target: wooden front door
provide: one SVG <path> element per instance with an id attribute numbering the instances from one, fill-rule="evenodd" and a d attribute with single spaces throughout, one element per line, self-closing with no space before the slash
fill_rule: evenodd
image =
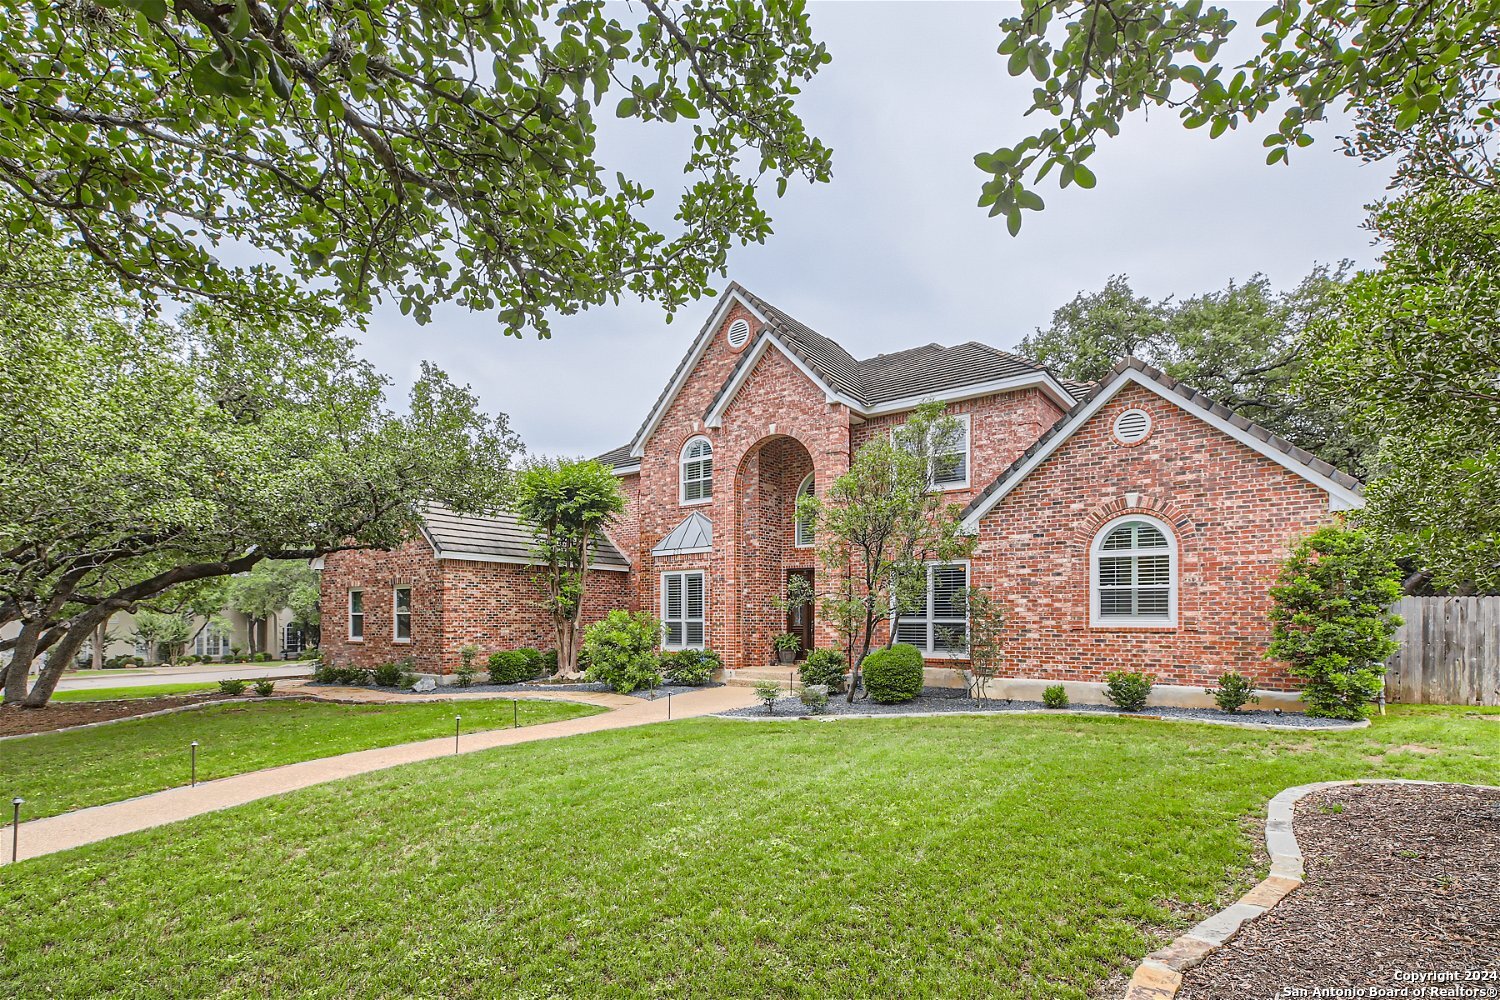
<path id="1" fill-rule="evenodd" d="M 801 644 L 797 658 L 802 660 L 813 648 L 813 603 L 809 601 L 798 606 L 789 607 L 787 617 L 787 632 L 798 636 Z M 813 582 L 813 569 L 795 569 L 786 571 L 789 590 L 791 581 L 795 577 L 805 578 L 810 593 Z"/>

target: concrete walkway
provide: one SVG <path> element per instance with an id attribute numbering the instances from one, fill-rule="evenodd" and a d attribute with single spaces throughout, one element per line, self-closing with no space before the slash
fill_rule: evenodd
<path id="1" fill-rule="evenodd" d="M 335 780 L 405 764 L 454 755 L 454 738 L 446 737 L 301 762 L 182 787 L 20 824 L 18 860 L 33 858 Z M 535 741 L 664 722 L 667 718 L 667 698 L 650 701 L 622 696 L 575 693 L 577 700 L 616 699 L 631 703 L 593 716 L 513 729 L 501 729 L 461 735 L 458 752 L 465 753 Z M 673 720 L 706 715 L 756 703 L 752 690 L 737 687 L 717 687 L 674 696 L 670 701 Z M 10 863 L 10 825 L 4 826 L 3 863 Z"/>

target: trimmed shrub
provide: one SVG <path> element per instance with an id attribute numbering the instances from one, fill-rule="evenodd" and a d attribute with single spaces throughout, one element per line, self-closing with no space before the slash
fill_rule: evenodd
<path id="1" fill-rule="evenodd" d="M 912 645 L 899 643 L 887 648 L 871 652 L 863 662 L 861 672 L 865 689 L 873 700 L 879 703 L 898 703 L 912 700 L 920 694 L 923 686 L 923 659 L 920 651 Z"/>
<path id="2" fill-rule="evenodd" d="M 247 682 L 242 679 L 223 679 L 218 682 L 218 686 L 220 693 L 233 696 L 238 696 L 243 694 L 247 687 Z"/>
<path id="3" fill-rule="evenodd" d="M 772 680 L 763 680 L 755 683 L 754 690 L 756 697 L 764 703 L 768 714 L 774 714 L 774 705 L 782 691 L 780 683 Z"/>
<path id="4" fill-rule="evenodd" d="M 269 678 L 261 678 L 254 682 L 253 688 L 256 695 L 262 697 L 269 697 L 274 693 L 275 687 L 275 681 Z"/>
<path id="5" fill-rule="evenodd" d="M 535 661 L 522 649 L 493 653 L 488 660 L 489 678 L 492 684 L 513 684 L 533 679 L 540 670 L 541 658 L 539 652 Z"/>
<path id="6" fill-rule="evenodd" d="M 614 610 L 588 628 L 585 634 L 584 647 L 589 663 L 586 676 L 589 681 L 605 683 L 618 692 L 626 694 L 638 689 L 656 687 L 661 681 L 656 646 L 660 632 L 660 623 L 649 614 L 640 612 L 634 614 L 621 610 Z"/>
<path id="7" fill-rule="evenodd" d="M 1070 701 L 1065 688 L 1062 684 L 1054 684 L 1044 689 L 1042 700 L 1044 707 L 1051 709 L 1063 709 L 1069 707 Z"/>
<path id="8" fill-rule="evenodd" d="M 663 678 L 666 683 L 689 686 L 699 686 L 707 684 L 712 680 L 712 674 L 722 666 L 722 661 L 718 654 L 711 649 L 699 650 L 686 649 L 678 651 L 670 651 L 662 654 L 660 665 Z"/>
<path id="9" fill-rule="evenodd" d="M 1218 707 L 1226 713 L 1234 714 L 1247 703 L 1259 703 L 1260 697 L 1253 694 L 1253 682 L 1236 671 L 1228 671 L 1220 676 L 1217 687 L 1205 689 L 1205 693 L 1212 694 Z"/>
<path id="10" fill-rule="evenodd" d="M 1139 711 L 1145 707 L 1154 681 L 1153 675 L 1131 671 L 1111 671 L 1106 676 L 1106 696 L 1111 702 L 1124 711 Z"/>
<path id="11" fill-rule="evenodd" d="M 1397 648 L 1393 635 L 1401 620 L 1388 610 L 1401 594 L 1400 575 L 1383 541 L 1363 531 L 1325 525 L 1295 545 L 1270 593 L 1272 634 L 1266 657 L 1286 661 L 1290 675 L 1304 682 L 1302 695 L 1309 716 L 1357 720 L 1364 717 L 1370 704 L 1382 691 L 1385 672 L 1384 662 Z"/>
<path id="12" fill-rule="evenodd" d="M 829 693 L 834 694 L 842 693 L 845 689 L 848 667 L 846 658 L 842 652 L 834 649 L 815 649 L 809 653 L 800 670 L 801 679 L 804 685 L 819 685 L 826 686 Z"/>
<path id="13" fill-rule="evenodd" d="M 387 662 L 376 667 L 373 672 L 373 681 L 376 686 L 385 687 L 401 687 L 405 671 L 402 664 L 393 662 Z"/>
<path id="14" fill-rule="evenodd" d="M 273 656 L 268 652 L 261 651 L 253 654 L 248 658 L 253 662 L 269 662 L 273 660 Z"/>
<path id="15" fill-rule="evenodd" d="M 558 674 L 558 653 L 556 649 L 551 649 L 544 651 L 541 655 L 541 676 L 546 677 L 550 677 Z"/>
<path id="16" fill-rule="evenodd" d="M 516 651 L 525 657 L 528 664 L 528 668 L 531 672 L 526 679 L 533 679 L 542 675 L 544 659 L 542 652 L 534 647 L 519 647 Z"/>

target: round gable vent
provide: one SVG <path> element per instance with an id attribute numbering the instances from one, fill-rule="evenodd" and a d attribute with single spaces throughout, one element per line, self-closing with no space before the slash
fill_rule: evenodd
<path id="1" fill-rule="evenodd" d="M 1146 439 L 1151 429 L 1151 416 L 1143 410 L 1132 408 L 1121 413 L 1114 422 L 1113 433 L 1117 440 L 1125 444 L 1134 444 Z"/>
<path id="2" fill-rule="evenodd" d="M 726 336 L 731 347 L 738 348 L 743 346 L 748 341 L 750 333 L 750 324 L 742 318 L 734 321 L 728 328 Z"/>

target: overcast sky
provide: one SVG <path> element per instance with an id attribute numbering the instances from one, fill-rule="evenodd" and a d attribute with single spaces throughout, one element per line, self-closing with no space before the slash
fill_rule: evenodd
<path id="1" fill-rule="evenodd" d="M 1259 128 L 1209 141 L 1205 131 L 1187 132 L 1169 112 L 1137 117 L 1092 157 L 1098 187 L 1063 191 L 1044 180 L 1045 212 L 1029 214 L 1018 239 L 975 205 L 982 176 L 971 163 L 974 153 L 1010 143 L 1043 122 L 1026 118 L 1031 78 L 1010 78 L 996 52 L 1005 4 L 867 2 L 811 3 L 813 28 L 834 56 L 807 88 L 798 107 L 809 128 L 834 149 L 833 183 L 798 187 L 769 204 L 776 234 L 764 245 L 738 249 L 730 255 L 729 276 L 862 357 L 934 341 L 949 344 L 973 339 L 1010 349 L 1078 291 L 1097 289 L 1114 273 L 1128 273 L 1137 292 L 1154 296 L 1198 294 L 1263 271 L 1279 288 L 1294 284 L 1317 262 L 1373 260 L 1363 207 L 1383 194 L 1389 171 L 1341 156 L 1331 124 L 1286 167 L 1266 167 Z M 632 302 L 555 320 L 549 341 L 503 338 L 491 318 L 455 307 L 436 310 L 432 324 L 421 328 L 392 308 L 379 309 L 361 336 L 367 356 L 397 382 L 401 396 L 425 358 L 472 385 L 488 409 L 504 411 L 533 453 L 593 455 L 628 441 L 711 308 L 710 299 L 688 305 L 669 326 L 658 307 Z M 666 198 L 680 178 L 681 151 L 638 126 L 628 137 L 611 137 L 622 156 Z M 1230 2 L 1253 16 L 1263 6 Z"/>

